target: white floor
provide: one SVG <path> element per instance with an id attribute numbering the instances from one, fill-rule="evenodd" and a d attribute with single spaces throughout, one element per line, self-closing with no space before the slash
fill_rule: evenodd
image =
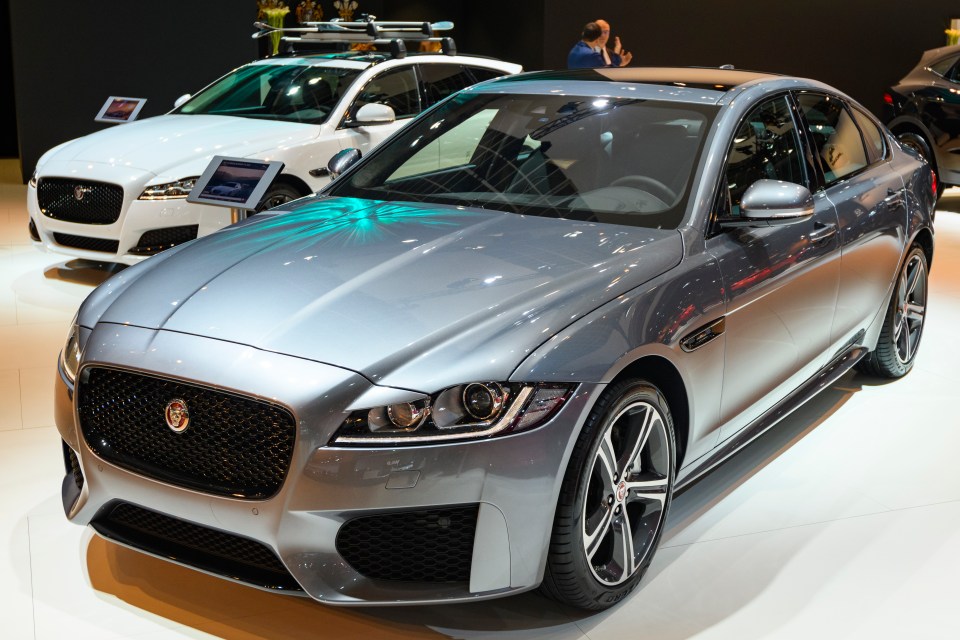
<path id="1" fill-rule="evenodd" d="M 41 253 L 29 245 L 23 186 L 15 181 L 13 161 L 0 161 L 0 639 L 161 638 L 397 638 L 702 639 L 803 638 L 883 639 L 960 638 L 960 423 L 953 402 L 960 386 L 960 212 L 960 188 L 947 193 L 939 211 L 928 320 L 918 361 L 910 375 L 892 384 L 850 374 L 715 473 L 676 499 L 664 543 L 642 585 L 626 602 L 600 615 L 579 615 L 532 594 L 472 605 L 377 609 L 337 609 L 302 599 L 267 594 L 180 568 L 110 544 L 65 521 L 58 496 L 64 466 L 51 408 L 55 360 L 75 308 L 92 287 L 110 274 L 94 266 Z"/>

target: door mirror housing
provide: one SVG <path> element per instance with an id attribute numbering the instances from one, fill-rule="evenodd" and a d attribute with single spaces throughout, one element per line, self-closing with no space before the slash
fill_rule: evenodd
<path id="1" fill-rule="evenodd" d="M 735 218 L 725 218 L 720 221 L 723 226 L 774 226 L 797 223 L 810 218 L 814 212 L 814 201 L 813 196 L 807 187 L 789 182 L 766 179 L 755 181 L 745 192 L 740 202 L 740 216 Z"/>
<path id="2" fill-rule="evenodd" d="M 342 173 L 348 169 L 358 161 L 359 161 L 362 155 L 360 150 L 355 148 L 349 148 L 340 151 L 333 156 L 328 162 L 327 169 L 332 180 L 335 179 Z"/>
<path id="3" fill-rule="evenodd" d="M 394 110 L 388 105 L 377 103 L 368 103 L 359 108 L 354 117 L 345 122 L 345 125 L 349 127 L 358 127 L 382 125 L 392 123 L 397 119 Z"/>
<path id="4" fill-rule="evenodd" d="M 182 95 L 175 100 L 174 105 L 175 109 L 180 107 L 192 97 L 192 94 L 187 93 Z"/>

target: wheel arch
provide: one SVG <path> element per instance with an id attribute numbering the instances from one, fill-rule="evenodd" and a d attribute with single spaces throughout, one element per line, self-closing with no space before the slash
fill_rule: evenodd
<path id="1" fill-rule="evenodd" d="M 925 227 L 919 230 L 914 236 L 911 244 L 917 244 L 923 249 L 927 262 L 927 267 L 928 271 L 931 269 L 932 265 L 934 249 L 934 243 L 933 234 L 929 228 Z"/>
<path id="2" fill-rule="evenodd" d="M 922 122 L 908 117 L 901 117 L 893 120 L 887 125 L 891 132 L 896 137 L 903 133 L 914 133 L 923 137 L 931 151 L 933 157 L 930 159 L 938 176 L 940 175 L 939 167 L 940 161 L 938 155 L 938 147 L 932 143 L 933 137 L 931 133 Z"/>
<path id="3" fill-rule="evenodd" d="M 664 395 L 673 418 L 677 451 L 676 468 L 681 468 L 687 447 L 690 421 L 690 411 L 689 400 L 685 383 L 678 369 L 666 358 L 656 355 L 646 355 L 633 362 L 620 371 L 609 384 L 613 384 L 625 379 L 638 378 L 645 380 L 656 386 Z"/>

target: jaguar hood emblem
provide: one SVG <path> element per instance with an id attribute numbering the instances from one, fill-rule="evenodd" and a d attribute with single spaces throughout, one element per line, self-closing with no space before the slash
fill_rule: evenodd
<path id="1" fill-rule="evenodd" d="M 181 433 L 186 430 L 189 425 L 190 420 L 188 407 L 185 401 L 181 399 L 173 399 L 167 403 L 165 410 L 165 418 L 167 426 L 173 431 L 177 433 Z"/>

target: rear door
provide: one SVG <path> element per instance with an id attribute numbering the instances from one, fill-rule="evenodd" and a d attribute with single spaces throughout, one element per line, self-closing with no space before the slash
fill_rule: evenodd
<path id="1" fill-rule="evenodd" d="M 899 264 L 907 215 L 903 180 L 892 168 L 885 138 L 871 117 L 836 96 L 815 92 L 802 92 L 796 98 L 821 172 L 825 193 L 837 210 L 841 251 L 838 298 L 831 331 L 831 342 L 834 350 L 841 350 L 847 343 L 856 342 L 859 334 L 884 307 Z"/>

